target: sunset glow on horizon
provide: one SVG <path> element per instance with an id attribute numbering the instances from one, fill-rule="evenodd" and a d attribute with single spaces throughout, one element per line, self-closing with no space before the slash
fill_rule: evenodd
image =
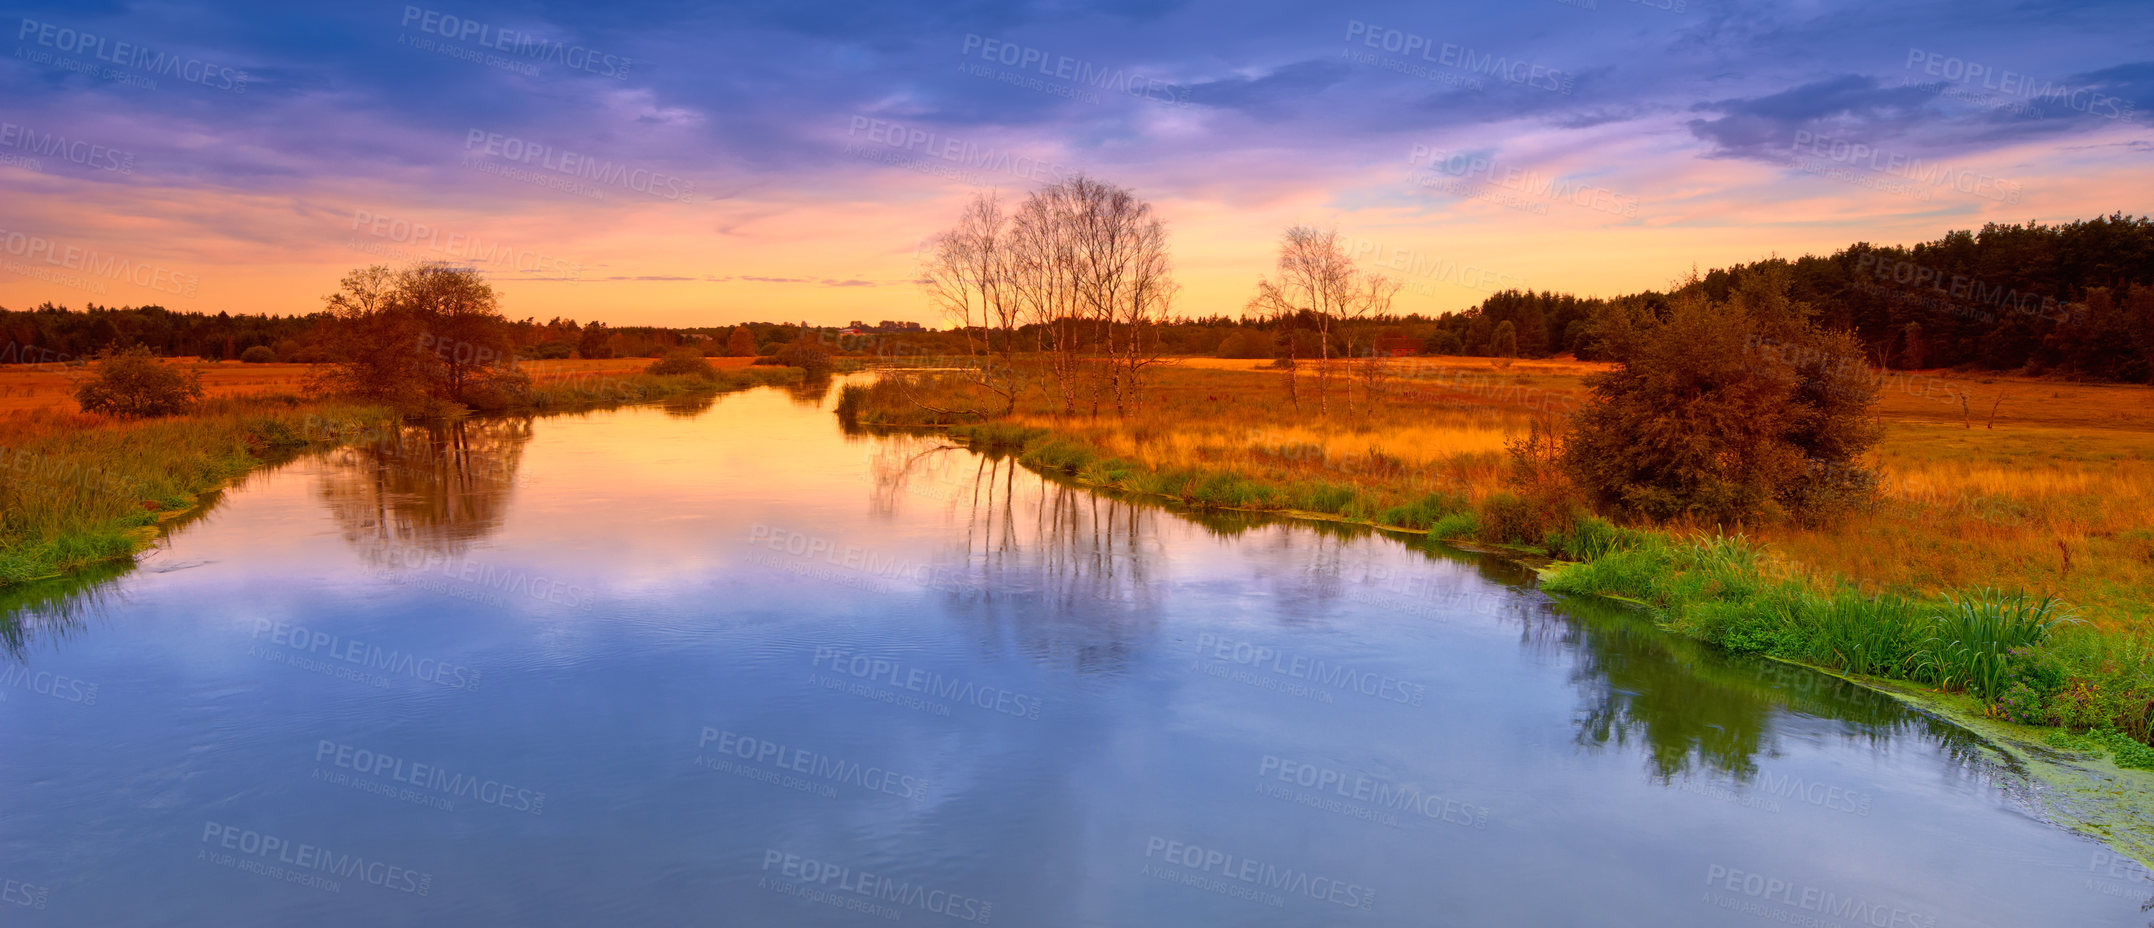
<path id="1" fill-rule="evenodd" d="M 670 5 L 220 5 L 34 4 L 10 19 L 0 123 L 0 307 L 161 304 L 174 310 L 313 313 L 350 268 L 434 259 L 476 265 L 498 286 L 507 315 L 676 326 L 895 319 L 944 324 L 915 285 L 917 250 L 979 189 L 1016 201 L 1040 184 L 1083 171 L 1149 198 L 1170 228 L 1180 316 L 1238 315 L 1291 223 L 1336 227 L 1365 264 L 1404 280 L 1397 312 L 1454 313 L 1510 287 L 1606 296 L 1664 286 L 1693 267 L 1831 251 L 1856 242 L 1913 243 L 1992 222 L 2051 222 L 2150 210 L 2154 53 L 2129 4 L 1780 4 L 1546 0 L 1492 11 L 1376 3 L 1317 9 L 1295 4 L 1127 3 L 1108 13 L 1037 7 L 758 5 L 719 11 Z"/>

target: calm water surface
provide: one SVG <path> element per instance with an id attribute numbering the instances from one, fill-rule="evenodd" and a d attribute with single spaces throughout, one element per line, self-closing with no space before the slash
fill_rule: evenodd
<path id="1" fill-rule="evenodd" d="M 16 603 L 0 686 L 0 925 L 665 925 L 2138 926 L 2153 885 L 2098 844 L 2041 822 L 2017 777 L 1965 734 L 1824 677 L 1727 659 L 1600 604 L 1552 601 L 1507 563 L 1383 536 L 1253 520 L 1205 520 L 1066 487 L 931 438 L 842 435 L 821 392 L 764 389 L 697 404 L 410 431 L 405 450 L 358 449 L 308 457 L 248 480 L 131 571 Z"/>

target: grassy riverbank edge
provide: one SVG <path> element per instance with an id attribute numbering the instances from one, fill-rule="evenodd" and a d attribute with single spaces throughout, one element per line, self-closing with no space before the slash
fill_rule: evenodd
<path id="1" fill-rule="evenodd" d="M 212 399 L 184 416 L 115 423 L 58 413 L 12 419 L 25 436 L 0 444 L 0 500 L 10 504 L 11 531 L 0 535 L 0 592 L 62 578 L 97 566 L 129 561 L 161 539 L 170 525 L 201 510 L 217 493 L 254 473 L 309 451 L 354 444 L 414 418 L 386 407 L 359 402 L 274 394 Z M 489 416 L 546 415 L 587 411 L 732 392 L 757 386 L 796 383 L 804 376 L 799 368 L 770 367 L 716 372 L 716 376 L 628 374 L 539 384 L 515 405 L 482 413 Z M 436 419 L 470 414 L 452 409 Z"/>
<path id="2" fill-rule="evenodd" d="M 1674 532 L 1618 527 L 1594 517 L 1541 545 L 1484 536 L 1486 526 L 1501 521 L 1460 500 L 1429 500 L 1377 510 L 1348 485 L 1264 486 L 1238 474 L 1194 468 L 1161 473 L 1131 461 L 1108 457 L 1082 439 L 1046 428 L 989 422 L 919 426 L 981 451 L 1011 454 L 1029 468 L 1081 485 L 1208 510 L 1257 512 L 1276 517 L 1361 525 L 1385 531 L 1428 536 L 1431 541 L 1512 558 L 1535 570 L 1552 591 L 1603 598 L 1631 605 L 1662 631 L 1816 670 L 1886 694 L 1914 709 L 1974 731 L 2040 787 L 2043 812 L 2064 825 L 2109 842 L 2149 867 L 2154 867 L 2154 770 L 2118 766 L 2122 754 L 2059 726 L 2022 724 L 1993 716 L 1990 703 L 1963 692 L 1951 692 L 1900 679 L 1848 671 L 1773 652 L 1753 624 L 1725 622 L 1731 613 L 1767 614 L 1788 608 L 1787 596 L 1802 593 L 1803 581 L 1767 575 L 1775 567 L 1737 539 L 1685 538 Z M 1649 546 L 1703 552 L 1726 569 L 1749 575 L 1749 590 L 1718 587 L 1726 575 L 1701 579 L 1682 572 L 1641 589 L 1593 580 L 1592 573 L 1615 555 Z M 1851 583 L 1835 579 L 1813 596 L 1812 603 L 1878 602 Z M 2101 643 L 2079 640 L 2065 657 L 2088 673 Z M 1895 608 L 1911 613 L 1940 604 L 1901 600 Z M 2134 764 L 2149 767 L 2147 755 L 2137 755 Z M 2130 689 L 2125 700 L 2142 698 Z M 1700 620 L 1692 611 L 1713 613 Z"/>

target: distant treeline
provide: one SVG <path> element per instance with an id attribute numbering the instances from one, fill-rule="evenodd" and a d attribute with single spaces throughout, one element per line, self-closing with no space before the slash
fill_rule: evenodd
<path id="1" fill-rule="evenodd" d="M 106 348 L 144 345 L 160 356 L 231 360 L 258 346 L 268 348 L 278 361 L 315 362 L 331 360 L 322 325 L 329 313 L 285 316 L 173 311 L 160 306 L 109 307 L 92 304 L 80 312 L 48 303 L 19 312 L 0 308 L 0 364 L 61 363 L 90 358 Z M 748 323 L 736 326 L 677 328 L 642 326 L 618 327 L 558 318 L 542 323 L 529 318 L 507 324 L 519 357 L 528 360 L 569 358 L 658 357 L 685 345 L 709 355 L 766 355 L 799 337 L 803 327 L 788 323 Z M 883 323 L 884 332 L 906 331 L 899 324 Z M 824 333 L 824 340 L 846 341 Z"/>
<path id="2" fill-rule="evenodd" d="M 1874 364 L 1895 369 L 1955 367 L 2057 374 L 2096 380 L 2150 382 L 2154 371 L 2154 219 L 2116 215 L 2058 225 L 1994 223 L 1910 247 L 1857 244 L 1830 255 L 1768 260 L 1713 270 L 1677 289 L 1696 288 L 1716 302 L 1726 301 L 1745 277 L 1779 265 L 1789 268 L 1790 298 L 1811 305 L 1824 326 L 1853 332 Z M 1384 315 L 1327 331 L 1334 355 L 1403 354 L 1605 358 L 1614 340 L 1640 320 L 1665 318 L 1670 292 L 1650 291 L 1610 298 L 1511 290 L 1492 294 L 1475 308 L 1439 317 Z M 182 313 L 155 306 L 69 310 L 48 303 L 27 311 L 0 310 L 0 364 L 47 362 L 90 356 L 107 347 L 141 344 L 162 355 L 231 359 L 258 345 L 287 361 L 325 361 L 319 328 L 325 313 L 291 316 Z M 903 355 L 963 350 L 955 331 L 926 331 L 891 322 L 842 329 L 775 322 L 693 328 L 613 327 L 560 318 L 511 322 L 519 358 L 656 357 L 685 346 L 709 355 L 767 355 L 805 333 L 841 353 Z M 1159 349 L 1164 354 L 1251 358 L 1312 357 L 1320 325 L 1297 317 L 1237 318 L 1217 316 L 1169 320 L 1158 327 Z M 1029 325 L 1018 329 L 1027 343 L 1041 334 Z"/>
<path id="3" fill-rule="evenodd" d="M 2154 369 L 2154 220 L 2118 215 L 2057 225 L 1986 224 L 1979 232 L 1957 231 L 1912 247 L 1857 244 L 1827 256 L 1768 260 L 1714 270 L 1679 289 L 1697 288 L 1715 302 L 1726 301 L 1744 278 L 1778 265 L 1789 268 L 1791 299 L 1810 304 L 1825 327 L 1854 332 L 1875 365 L 1896 368 L 1960 367 L 2062 374 L 2097 380 L 2148 382 Z M 1429 353 L 1504 355 L 1505 329 L 1516 356 L 1537 358 L 1565 352 L 1590 360 L 1605 352 L 1609 335 L 1644 314 L 1664 319 L 1670 293 L 1654 291 L 1608 299 L 1509 290 L 1493 295 L 1472 310 L 1444 317 L 1420 335 Z"/>

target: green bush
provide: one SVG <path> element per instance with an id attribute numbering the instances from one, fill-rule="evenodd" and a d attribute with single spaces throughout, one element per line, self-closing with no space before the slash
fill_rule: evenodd
<path id="1" fill-rule="evenodd" d="M 83 411 L 132 418 L 173 415 L 189 410 L 204 394 L 199 373 L 161 362 L 140 345 L 120 351 L 108 350 L 100 355 L 89 376 L 77 387 L 76 396 Z"/>
<path id="2" fill-rule="evenodd" d="M 1430 537 L 1442 539 L 1473 538 L 1478 534 L 1479 522 L 1477 513 L 1470 509 L 1447 514 L 1440 518 L 1429 528 Z"/>
<path id="3" fill-rule="evenodd" d="M 1833 597 L 1819 601 L 1807 614 L 1802 636 L 1794 655 L 1816 664 L 1855 673 L 1882 676 L 1905 676 L 1927 632 L 1927 624 L 1914 603 L 1903 597 L 1887 594 L 1866 597 L 1854 589 L 1841 589 Z"/>
<path id="4" fill-rule="evenodd" d="M 834 370 L 834 362 L 831 353 L 808 339 L 802 338 L 785 345 L 767 359 L 759 358 L 753 363 L 767 363 L 800 368 L 808 377 L 828 376 Z"/>
<path id="5" fill-rule="evenodd" d="M 682 349 L 670 353 L 663 358 L 647 366 L 645 372 L 654 375 L 691 376 L 712 380 L 717 379 L 717 373 L 714 367 L 698 353 L 692 350 Z"/>
<path id="6" fill-rule="evenodd" d="M 245 349 L 240 355 L 240 362 L 254 364 L 275 362 L 277 358 L 275 350 L 267 346 L 256 345 Z"/>
<path id="7" fill-rule="evenodd" d="M 2023 593 L 1986 590 L 1947 601 L 1932 617 L 1930 632 L 1913 662 L 1914 679 L 1948 690 L 1966 690 L 1987 700 L 2002 695 L 2011 681 L 2007 657 L 2017 649 L 2030 649 L 2040 644 L 2054 626 L 2067 619 L 2058 614 L 2059 604 L 2052 596 L 2033 600 Z"/>

